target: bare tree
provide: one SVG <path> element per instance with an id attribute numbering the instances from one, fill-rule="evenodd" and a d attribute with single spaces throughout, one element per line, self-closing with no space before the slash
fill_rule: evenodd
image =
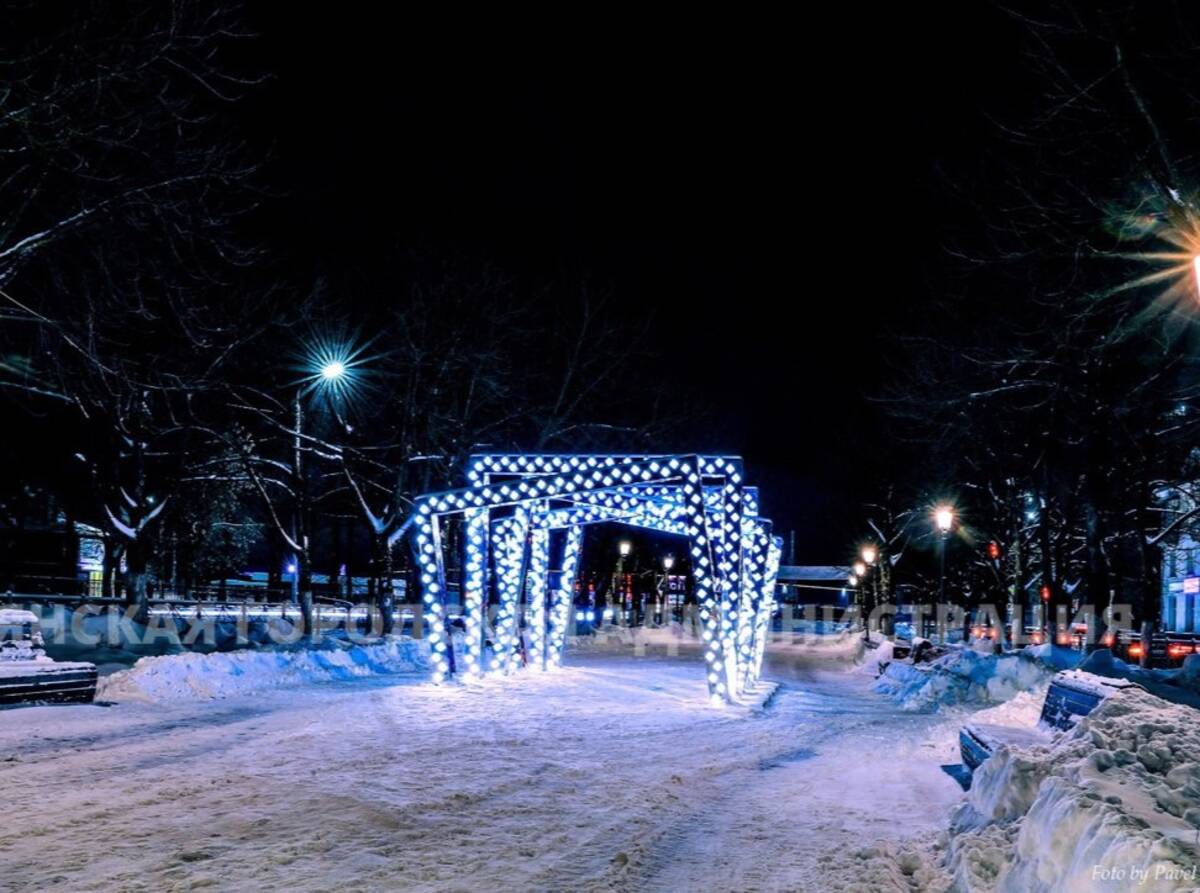
<path id="1" fill-rule="evenodd" d="M 236 75 L 225 61 L 230 44 L 241 39 L 232 10 L 179 0 L 129 13 L 101 1 L 66 12 L 26 3 L 8 3 L 0 49 L 0 292 L 5 360 L 0 366 L 0 386 L 17 399 L 56 401 L 75 407 L 79 416 L 77 457 L 89 467 L 96 498 L 96 518 L 125 553 L 127 596 L 145 615 L 149 529 L 161 515 L 190 462 L 207 454 L 199 420 L 211 409 L 204 400 L 228 372 L 234 355 L 263 331 L 262 302 L 235 285 L 257 253 L 236 237 L 237 219 L 255 200 L 247 188 L 253 169 L 221 124 L 221 111 L 253 81 Z"/>

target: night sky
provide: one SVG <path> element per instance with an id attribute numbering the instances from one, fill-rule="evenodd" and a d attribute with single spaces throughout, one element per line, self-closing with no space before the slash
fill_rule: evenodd
<path id="1" fill-rule="evenodd" d="M 993 134 L 986 120 L 1020 69 L 1015 29 L 987 4 L 956 4 L 947 10 L 905 8 L 881 15 L 858 7 L 812 14 L 804 21 L 614 18 L 602 13 L 553 19 L 428 18 L 394 10 L 338 18 L 327 11 L 247 9 L 258 36 L 251 59 L 273 78 L 235 113 L 252 142 L 273 152 L 268 182 L 286 197 L 268 205 L 264 234 L 289 265 L 322 271 L 369 271 L 404 246 L 486 258 L 518 278 L 585 277 L 612 292 L 619 306 L 653 309 L 662 364 L 693 371 L 718 420 L 716 439 L 725 451 L 743 454 L 778 530 L 796 529 L 800 562 L 840 561 L 861 530 L 861 503 L 875 493 L 896 457 L 872 397 L 886 380 L 889 343 L 928 314 L 946 263 L 943 240 L 970 213 L 952 196 Z M 732 358 L 713 369 L 716 352 Z"/>

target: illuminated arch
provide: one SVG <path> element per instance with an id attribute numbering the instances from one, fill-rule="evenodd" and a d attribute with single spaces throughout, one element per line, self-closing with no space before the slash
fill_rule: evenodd
<path id="1" fill-rule="evenodd" d="M 758 516 L 757 490 L 745 486 L 742 462 L 738 457 L 686 455 L 613 455 L 493 454 L 472 456 L 467 468 L 468 487 L 419 497 L 411 521 L 430 642 L 433 680 L 439 682 L 459 673 L 469 678 L 512 673 L 521 667 L 521 594 L 528 591 L 525 620 L 531 636 L 524 663 L 535 670 L 559 667 L 570 621 L 582 533 L 585 526 L 610 520 L 688 538 L 702 629 L 709 691 L 714 698 L 735 702 L 756 692 L 770 620 L 781 546 L 768 521 Z M 453 514 L 463 516 L 465 537 L 461 600 L 466 640 L 460 666 L 446 627 L 446 585 L 442 538 L 442 521 Z M 489 586 L 489 568 L 493 568 L 497 611 L 490 661 L 484 647 Z M 559 580 L 550 585 L 550 554 L 554 544 L 561 552 Z"/>

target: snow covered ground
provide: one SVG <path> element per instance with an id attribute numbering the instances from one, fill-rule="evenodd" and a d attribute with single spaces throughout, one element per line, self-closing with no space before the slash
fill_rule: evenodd
<path id="1" fill-rule="evenodd" d="M 811 668 L 791 675 L 767 712 L 711 706 L 706 696 L 701 660 L 620 646 L 572 651 L 562 672 L 468 686 L 430 687 L 421 674 L 334 674 L 321 684 L 294 667 L 283 674 L 290 681 L 251 691 L 225 686 L 209 701 L 172 683 L 149 691 L 129 677 L 110 683 L 108 694 L 127 698 L 114 707 L 26 707 L 0 726 L 0 779 L 11 802 L 26 805 L 0 828 L 0 874 L 34 890 L 185 889 L 638 890 L 830 889 L 861 879 L 827 863 L 831 857 L 900 835 L 933 834 L 962 794 L 937 767 L 943 756 L 930 741 L 945 719 L 902 712 L 871 691 L 869 675 Z M 143 680 L 173 676 L 160 665 Z"/>
<path id="2" fill-rule="evenodd" d="M 0 826 L 0 877 L 40 890 L 230 889 L 699 891 L 804 890 L 1162 890 L 1194 888 L 1200 877 L 1129 884 L 1129 870 L 1188 869 L 1195 859 L 1200 810 L 1200 730 L 1192 732 L 1193 708 L 1166 704 L 1142 692 L 1106 705 L 1074 733 L 1047 737 L 1039 747 L 1006 750 L 985 765 L 967 797 L 939 766 L 958 761 L 957 729 L 966 720 L 1032 727 L 1050 670 L 969 656 L 949 661 L 970 683 L 909 687 L 913 700 L 877 690 L 873 667 L 889 646 L 866 652 L 855 637 L 828 636 L 817 644 L 777 643 L 768 651 L 766 675 L 784 684 L 767 710 L 712 706 L 706 697 L 701 659 L 690 636 L 664 629 L 573 642 L 563 671 L 438 688 L 425 684 L 422 645 L 403 638 L 368 646 L 151 658 L 105 680 L 101 694 L 115 706 L 33 707 L 0 715 L 0 781 L 21 810 Z M 1126 870 L 1125 882 L 1090 876 L 1095 865 Z"/>

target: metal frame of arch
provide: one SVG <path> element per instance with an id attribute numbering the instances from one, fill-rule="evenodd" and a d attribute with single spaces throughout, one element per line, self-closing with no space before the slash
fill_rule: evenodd
<path id="1" fill-rule="evenodd" d="M 425 611 L 428 616 L 433 682 L 460 675 L 468 679 L 510 674 L 521 668 L 550 669 L 560 665 L 573 608 L 574 588 L 584 527 L 612 521 L 687 537 L 703 636 L 709 694 L 719 700 L 734 701 L 755 691 L 772 614 L 781 543 L 771 532 L 771 522 L 758 516 L 757 490 L 745 486 L 742 462 L 739 457 L 684 455 L 489 454 L 470 457 L 466 488 L 421 496 L 410 519 Z M 446 623 L 446 577 L 441 535 L 446 518 L 457 515 L 463 518 L 465 543 L 461 592 L 465 639 L 460 669 Z M 491 658 L 485 647 L 490 606 L 494 612 Z M 552 572 L 551 554 L 558 556 L 558 572 Z M 522 628 L 528 631 L 528 646 L 523 649 Z"/>

